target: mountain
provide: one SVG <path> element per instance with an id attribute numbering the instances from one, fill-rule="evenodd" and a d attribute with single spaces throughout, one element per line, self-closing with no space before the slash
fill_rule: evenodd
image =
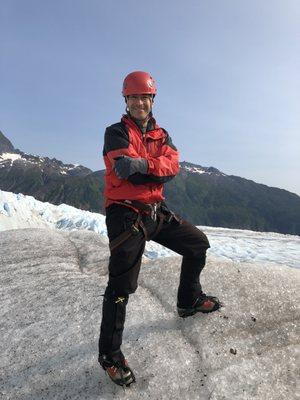
<path id="1" fill-rule="evenodd" d="M 94 211 L 99 211 L 101 207 L 101 202 L 102 198 L 101 191 L 103 187 L 103 176 L 104 172 L 95 173 L 91 170 L 81 165 L 66 164 L 54 158 L 42 157 L 27 154 L 14 148 L 10 141 L 1 133 L 0 140 L 0 189 L 17 193 L 21 193 L 31 195 L 37 199 L 42 201 L 46 201 L 57 205 L 63 203 L 74 205 L 79 208 Z"/>
<path id="2" fill-rule="evenodd" d="M 166 184 L 165 191 L 166 199 L 171 209 L 195 224 L 202 225 L 276 232 L 300 235 L 300 197 L 285 190 L 266 186 L 237 176 L 227 175 L 213 167 L 205 167 L 187 162 L 182 162 L 180 171 L 176 178 Z M 26 154 L 14 148 L 10 141 L 1 132 L 0 139 L 0 190 L 31 195 L 39 200 L 57 205 L 63 203 L 85 210 L 104 213 L 103 206 L 104 170 L 94 171 L 80 165 L 65 164 L 58 160 Z"/>
<path id="3" fill-rule="evenodd" d="M 183 217 L 193 221 L 197 225 L 203 225 L 255 230 L 260 231 L 271 231 L 285 233 L 300 234 L 300 197 L 285 190 L 267 186 L 237 176 L 227 175 L 214 168 L 206 168 L 183 161 L 180 172 L 176 178 L 167 184 L 165 193 L 170 207 L 176 209 Z"/>
<path id="4" fill-rule="evenodd" d="M 11 153 L 15 152 L 14 146 L 12 144 L 4 135 L 0 130 L 0 154 L 7 152 Z"/>

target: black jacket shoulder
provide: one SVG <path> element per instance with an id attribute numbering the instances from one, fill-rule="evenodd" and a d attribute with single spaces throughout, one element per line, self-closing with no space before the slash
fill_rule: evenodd
<path id="1" fill-rule="evenodd" d="M 108 152 L 122 148 L 127 148 L 129 144 L 129 136 L 128 131 L 126 126 L 123 122 L 120 122 L 113 124 L 106 128 L 104 139 L 103 155 L 106 155 Z"/>
<path id="2" fill-rule="evenodd" d="M 107 127 L 106 130 L 107 131 L 111 132 L 113 131 L 123 133 L 128 135 L 128 133 L 126 125 L 121 121 Z"/>

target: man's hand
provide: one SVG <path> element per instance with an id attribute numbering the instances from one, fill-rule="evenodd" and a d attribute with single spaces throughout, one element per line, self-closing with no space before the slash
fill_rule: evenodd
<path id="1" fill-rule="evenodd" d="M 142 158 L 134 158 L 127 156 L 121 156 L 115 158 L 116 162 L 115 163 L 114 170 L 119 179 L 126 179 L 131 175 L 138 172 L 142 174 L 146 174 L 148 169 L 148 163 L 146 159 Z"/>

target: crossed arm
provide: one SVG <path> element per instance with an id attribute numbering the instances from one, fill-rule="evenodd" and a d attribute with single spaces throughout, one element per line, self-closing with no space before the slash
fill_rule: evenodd
<path id="1" fill-rule="evenodd" d="M 105 134 L 104 152 L 109 159 L 117 176 L 121 179 L 126 179 L 135 185 L 150 183 L 155 183 L 159 184 L 164 183 L 174 178 L 178 172 L 179 168 L 178 158 L 179 158 L 177 149 L 173 144 L 170 137 L 166 131 L 166 139 L 160 149 L 160 153 L 156 158 L 148 154 L 142 159 L 129 141 L 127 132 L 119 127 L 108 127 Z"/>

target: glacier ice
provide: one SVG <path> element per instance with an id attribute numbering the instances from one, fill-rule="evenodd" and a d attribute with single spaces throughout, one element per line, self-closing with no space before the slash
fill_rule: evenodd
<path id="1" fill-rule="evenodd" d="M 299 349 L 299 270 L 269 263 L 223 261 L 210 255 L 202 276 L 202 285 L 207 292 L 218 296 L 225 303 L 221 311 L 210 314 L 200 314 L 181 320 L 176 313 L 176 292 L 179 275 L 180 257 L 169 257 L 143 262 L 137 292 L 130 297 L 124 335 L 123 350 L 137 376 L 137 383 L 125 391 L 113 384 L 99 367 L 97 361 L 97 342 L 101 317 L 102 295 L 106 286 L 108 251 L 107 240 L 94 232 L 81 230 L 69 231 L 30 228 L 0 231 L 1 325 L 1 364 L 0 397 L 4 399 L 24 400 L 85 399 L 128 399 L 251 400 L 296 400 L 299 395 L 297 384 L 300 369 L 296 354 Z"/>

